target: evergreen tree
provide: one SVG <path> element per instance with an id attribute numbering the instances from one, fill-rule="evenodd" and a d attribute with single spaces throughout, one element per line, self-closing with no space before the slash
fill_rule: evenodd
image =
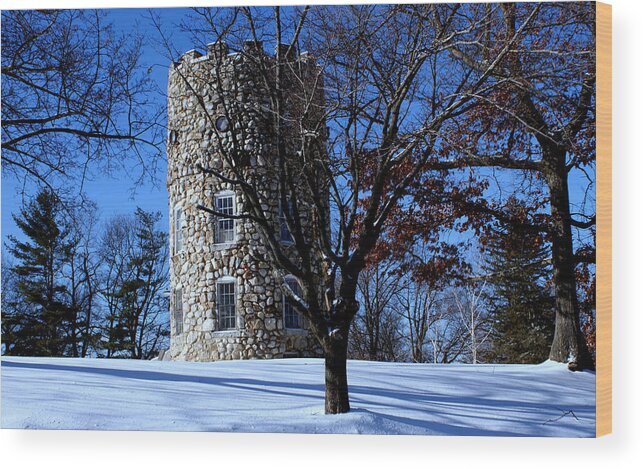
<path id="1" fill-rule="evenodd" d="M 71 245 L 68 240 L 69 233 L 64 220 L 61 201 L 54 193 L 48 190 L 41 190 L 34 199 L 21 209 L 20 216 L 13 216 L 18 227 L 25 235 L 25 242 L 10 235 L 8 249 L 15 259 L 16 265 L 11 268 L 15 278 L 15 299 L 7 305 L 9 310 L 3 312 L 3 330 L 11 331 L 8 337 L 2 339 L 5 346 L 5 353 L 15 355 L 48 356 L 59 356 L 65 354 L 68 343 L 68 332 L 73 312 L 68 302 L 68 291 L 60 276 L 65 264 L 69 261 Z"/>
<path id="2" fill-rule="evenodd" d="M 492 335 L 492 348 L 487 356 L 489 361 L 499 363 L 540 363 L 548 358 L 554 331 L 554 298 L 547 281 L 551 276 L 548 258 L 548 249 L 542 237 L 536 234 L 520 221 L 508 222 L 493 227 L 486 241 L 486 264 L 485 268 L 491 292 L 487 297 L 494 320 Z M 522 204 L 513 199 L 507 204 L 513 220 L 517 220 L 526 211 Z"/>

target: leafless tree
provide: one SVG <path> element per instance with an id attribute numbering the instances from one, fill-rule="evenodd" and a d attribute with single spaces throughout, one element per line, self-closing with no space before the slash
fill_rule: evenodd
<path id="1" fill-rule="evenodd" d="M 361 273 L 358 283 L 358 296 L 361 306 L 351 326 L 349 346 L 349 354 L 351 358 L 384 361 L 397 361 L 403 359 L 403 351 L 402 346 L 404 338 L 403 326 L 400 316 L 392 309 L 394 297 L 400 291 L 402 279 L 394 270 L 395 264 L 389 260 L 365 268 Z"/>
<path id="2" fill-rule="evenodd" d="M 297 310 L 305 316 L 324 350 L 326 367 L 326 413 L 341 413 L 350 411 L 346 367 L 349 327 L 359 309 L 357 298 L 359 275 L 365 269 L 367 256 L 373 251 L 391 212 L 442 146 L 440 136 L 469 105 L 473 96 L 486 92 L 488 78 L 511 49 L 509 43 L 483 71 L 473 70 L 462 72 L 458 62 L 449 58 L 449 46 L 467 41 L 484 23 L 468 6 L 450 5 L 382 6 L 384 5 L 261 10 L 244 8 L 221 11 L 196 10 L 202 26 L 193 26 L 198 33 L 210 29 L 210 38 L 234 44 L 241 22 L 250 32 L 250 41 L 256 45 L 262 38 L 281 45 L 273 58 L 238 46 L 233 50 L 253 63 L 263 81 L 261 94 L 268 97 L 271 111 L 270 134 L 275 136 L 269 164 L 261 167 L 261 175 L 278 181 L 282 206 L 291 203 L 285 217 L 294 242 L 287 251 L 279 241 L 277 226 L 256 181 L 257 167 L 249 172 L 239 162 L 253 157 L 243 146 L 243 139 L 232 136 L 232 149 L 221 144 L 217 149 L 223 160 L 223 169 L 202 168 L 203 172 L 233 186 L 243 194 L 244 212 L 235 216 L 258 224 L 273 267 L 281 279 L 290 274 L 299 280 L 303 295 L 296 295 L 283 281 L 283 290 Z M 316 60 L 315 66 L 303 66 L 304 60 L 293 60 L 293 53 L 305 45 Z M 213 126 L 215 117 L 203 103 L 201 111 L 207 123 Z M 235 124 L 234 104 L 229 106 L 226 118 Z M 216 78 L 211 85 L 219 92 L 225 91 Z M 215 216 L 224 216 L 213 208 L 202 207 Z M 195 77 L 183 75 L 187 88 Z M 327 124 L 329 128 L 328 146 L 324 141 Z M 320 256 L 325 268 L 319 269 Z"/>
<path id="3" fill-rule="evenodd" d="M 134 241 L 133 237 L 134 229 L 132 218 L 125 215 L 114 216 L 105 226 L 100 237 L 100 248 L 98 252 L 102 266 L 100 273 L 100 289 L 99 293 L 104 304 L 104 314 L 102 327 L 103 345 L 107 358 L 111 358 L 116 351 L 117 333 L 117 325 L 120 312 L 120 306 L 117 293 L 120 286 L 128 274 L 128 257 L 133 247 Z"/>
<path id="4" fill-rule="evenodd" d="M 408 352 L 408 359 L 415 363 L 450 363 L 459 359 L 466 348 L 467 335 L 459 314 L 457 314 L 447 290 L 431 289 L 426 283 L 407 278 L 397 293 L 393 303 L 393 309 L 405 324 L 403 341 Z"/>
<path id="5" fill-rule="evenodd" d="M 148 72 L 141 69 L 141 39 L 135 36 L 118 36 L 106 21 L 104 12 L 84 10 L 8 10 L 2 12 L 2 168 L 4 173 L 54 188 L 62 195 L 65 187 L 82 188 L 82 182 L 98 164 L 102 171 L 121 164 L 135 156 L 140 170 L 152 172 L 159 159 L 163 132 L 161 126 L 162 108 L 155 103 L 154 88 Z"/>
<path id="6" fill-rule="evenodd" d="M 17 286 L 19 279 L 15 272 L 14 267 L 3 252 L 1 264 L 1 303 L 2 319 L 1 323 L 2 341 L 2 355 L 11 355 L 16 342 L 19 338 L 18 333 L 21 327 L 19 318 L 25 314 L 24 302 L 21 300 Z"/>
<path id="7" fill-rule="evenodd" d="M 164 295 L 168 282 L 168 269 L 167 264 L 168 250 L 166 233 L 157 231 L 154 227 L 159 217 L 138 209 L 135 215 L 126 215 L 116 216 L 107 223 L 101 239 L 100 257 L 101 261 L 100 284 L 100 294 L 105 306 L 105 314 L 103 320 L 103 347 L 107 357 L 128 356 L 132 358 L 147 359 L 157 352 L 159 347 L 168 335 L 169 323 L 167 300 Z"/>
<path id="8" fill-rule="evenodd" d="M 428 348 L 429 362 L 445 364 L 462 360 L 467 348 L 467 332 L 460 318 L 459 312 L 455 303 L 449 295 L 448 291 L 443 291 L 434 312 L 434 319 L 428 334 Z"/>
<path id="9" fill-rule="evenodd" d="M 69 347 L 68 355 L 83 357 L 97 350 L 99 334 L 98 325 L 100 305 L 98 299 L 99 280 L 98 273 L 100 266 L 99 259 L 96 253 L 97 219 L 97 208 L 95 204 L 85 203 L 82 209 L 77 208 L 67 215 L 71 220 L 71 229 L 69 249 L 69 260 L 68 264 L 61 273 L 66 280 L 68 285 L 70 312 L 68 337 Z"/>
<path id="10" fill-rule="evenodd" d="M 396 300 L 395 308 L 398 315 L 404 319 L 407 327 L 407 339 L 411 362 L 422 363 L 426 361 L 425 351 L 429 336 L 429 330 L 434 326 L 438 319 L 434 312 L 437 293 L 409 279 L 402 290 L 396 296 Z"/>
<path id="11" fill-rule="evenodd" d="M 483 298 L 483 294 L 487 283 L 469 282 L 453 290 L 453 298 L 459 314 L 460 321 L 467 333 L 467 344 L 472 364 L 478 363 L 480 353 L 484 348 L 492 331 L 491 319 L 489 315 Z"/>

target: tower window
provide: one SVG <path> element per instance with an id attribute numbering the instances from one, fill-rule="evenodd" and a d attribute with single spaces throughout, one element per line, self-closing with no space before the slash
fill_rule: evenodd
<path id="1" fill-rule="evenodd" d="M 280 236 L 280 240 L 285 243 L 289 243 L 293 242 L 293 238 L 287 222 L 287 216 L 292 214 L 292 204 L 290 200 L 288 200 L 286 210 L 284 208 L 280 203 L 279 210 L 279 216 Z"/>
<path id="2" fill-rule="evenodd" d="M 183 333 L 183 315 L 182 292 L 182 288 L 175 289 L 174 300 L 174 308 L 173 312 L 175 329 L 175 333 L 179 334 Z"/>
<path id="3" fill-rule="evenodd" d="M 235 286 L 235 280 L 225 280 L 217 283 L 217 311 L 219 330 L 228 330 L 236 328 L 236 309 Z"/>
<path id="4" fill-rule="evenodd" d="M 303 326 L 303 319 L 301 315 L 294 307 L 291 301 L 284 295 L 283 307 L 284 315 L 284 324 L 287 329 L 301 329 Z M 292 277 L 287 277 L 285 280 L 287 284 L 290 288 L 297 296 L 301 296 L 301 289 L 297 280 Z"/>
<path id="5" fill-rule="evenodd" d="M 174 250 L 175 254 L 181 251 L 183 247 L 183 216 L 182 209 L 180 206 L 175 208 L 174 225 Z"/>
<path id="6" fill-rule="evenodd" d="M 168 139 L 170 144 L 174 144 L 178 143 L 178 132 L 175 130 L 171 130 L 169 133 Z"/>
<path id="7" fill-rule="evenodd" d="M 215 121 L 215 126 L 218 132 L 226 132 L 229 128 L 229 121 L 227 117 L 225 116 L 219 116 Z"/>
<path id="8" fill-rule="evenodd" d="M 289 111 L 285 111 L 282 116 L 281 122 L 283 127 L 287 129 L 288 129 L 292 128 L 293 124 L 293 120 L 292 115 Z"/>
<path id="9" fill-rule="evenodd" d="M 233 243 L 235 240 L 235 219 L 226 217 L 226 215 L 232 216 L 235 215 L 235 195 L 230 193 L 226 193 L 215 196 L 215 203 L 216 211 L 222 214 L 217 217 L 216 224 L 215 243 L 220 244 Z"/>

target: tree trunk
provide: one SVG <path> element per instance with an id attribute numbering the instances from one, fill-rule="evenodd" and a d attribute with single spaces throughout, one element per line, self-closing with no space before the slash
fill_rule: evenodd
<path id="1" fill-rule="evenodd" d="M 580 318 L 575 273 L 575 267 L 567 175 L 565 164 L 566 151 L 559 149 L 546 151 L 544 160 L 547 164 L 546 176 L 549 187 L 552 220 L 551 225 L 553 280 L 555 291 L 555 299 L 556 313 L 554 337 L 550 354 L 550 359 L 558 362 L 568 363 L 571 370 L 594 367 L 580 327 Z"/>
<path id="2" fill-rule="evenodd" d="M 342 331 L 332 337 L 327 338 L 324 348 L 325 356 L 325 414 L 335 414 L 346 413 L 350 411 L 347 376 L 347 365 L 348 331 Z"/>

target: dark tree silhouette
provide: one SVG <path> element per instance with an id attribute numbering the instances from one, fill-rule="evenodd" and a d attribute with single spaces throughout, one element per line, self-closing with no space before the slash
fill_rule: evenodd
<path id="1" fill-rule="evenodd" d="M 141 39 L 134 35 L 118 36 L 105 19 L 105 12 L 85 10 L 8 10 L 2 12 L 2 172 L 23 179 L 28 179 L 62 192 L 70 180 L 76 181 L 73 187 L 82 187 L 78 183 L 95 165 L 103 169 L 137 157 L 140 169 L 152 171 L 157 160 L 153 155 L 160 155 L 163 132 L 161 126 L 162 108 L 155 103 L 153 84 L 146 70 L 141 69 Z M 155 152 L 144 156 L 141 150 L 144 145 Z"/>
<path id="2" fill-rule="evenodd" d="M 496 363 L 540 363 L 548 358 L 554 331 L 554 299 L 550 281 L 551 273 L 550 250 L 542 236 L 524 227 L 520 222 L 497 224 L 486 237 L 484 245 L 484 267 L 486 279 L 491 290 L 486 298 L 493 318 L 492 345 L 487 359 Z M 519 220 L 526 210 L 525 206 L 513 198 L 509 204 L 508 211 Z"/>
<path id="3" fill-rule="evenodd" d="M 3 330 L 8 336 L 3 335 L 3 343 L 7 345 L 4 353 L 18 355 L 45 356 L 61 356 L 65 354 L 69 345 L 68 331 L 72 324 L 75 311 L 69 300 L 69 294 L 66 284 L 62 278 L 62 271 L 70 259 L 70 250 L 69 229 L 62 215 L 62 205 L 59 198 L 50 190 L 43 190 L 20 211 L 20 216 L 13 215 L 15 222 L 24 235 L 24 242 L 10 235 L 8 250 L 14 257 L 16 262 L 12 269 L 15 276 L 13 281 L 16 289 L 14 303 L 10 303 L 7 310 L 3 310 Z"/>

